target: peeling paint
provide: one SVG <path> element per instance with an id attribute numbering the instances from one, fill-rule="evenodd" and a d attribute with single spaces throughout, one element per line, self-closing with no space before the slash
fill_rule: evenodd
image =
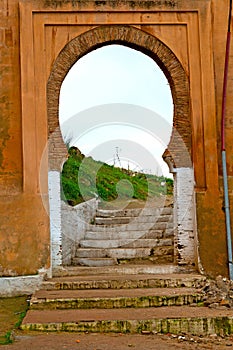
<path id="1" fill-rule="evenodd" d="M 9 131 L 10 125 L 10 119 L 9 114 L 7 117 L 6 114 L 6 110 L 8 110 L 10 115 L 10 113 L 9 109 L 10 103 L 8 97 L 4 95 L 0 97 L 0 169 L 4 170 L 4 166 L 3 163 L 4 159 L 3 152 L 6 146 L 7 141 L 10 139 Z"/>

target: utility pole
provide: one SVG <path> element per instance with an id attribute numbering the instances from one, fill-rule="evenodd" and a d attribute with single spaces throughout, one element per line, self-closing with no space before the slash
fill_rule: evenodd
<path id="1" fill-rule="evenodd" d="M 114 155 L 114 167 L 116 163 L 116 160 L 118 162 L 120 167 L 121 167 L 121 163 L 119 155 L 119 148 L 120 147 L 116 146 L 116 153 Z"/>

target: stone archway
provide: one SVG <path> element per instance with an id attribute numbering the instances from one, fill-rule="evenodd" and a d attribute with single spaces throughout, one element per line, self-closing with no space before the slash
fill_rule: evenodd
<path id="1" fill-rule="evenodd" d="M 174 103 L 173 134 L 169 145 L 169 149 L 176 161 L 176 166 L 190 166 L 190 158 L 183 158 L 183 150 L 177 145 L 176 140 L 181 137 L 190 155 L 191 151 L 191 131 L 189 93 L 189 82 L 187 74 L 179 61 L 172 51 L 163 43 L 157 38 L 143 31 L 131 26 L 110 25 L 110 26 L 97 27 L 71 40 L 62 50 L 55 61 L 49 78 L 47 87 L 48 115 L 48 120 L 49 136 L 54 135 L 51 143 L 49 162 L 49 169 L 58 169 L 66 152 L 61 134 L 55 132 L 59 125 L 58 115 L 59 109 L 59 96 L 61 85 L 66 75 L 75 62 L 80 58 L 89 52 L 99 47 L 113 43 L 117 43 L 131 47 L 140 51 L 150 56 L 160 67 L 166 76 L 170 84 Z M 56 147 L 52 147 L 53 141 L 56 142 Z"/>
<path id="2" fill-rule="evenodd" d="M 192 142 L 191 137 L 189 84 L 188 77 L 180 62 L 171 50 L 161 41 L 157 38 L 139 29 L 132 26 L 118 25 L 111 25 L 97 27 L 84 33 L 70 41 L 62 50 L 55 61 L 48 81 L 47 90 L 48 125 L 49 133 L 49 154 L 48 158 L 49 168 L 50 203 L 51 233 L 52 267 L 62 265 L 61 219 L 60 189 L 60 172 L 62 164 L 67 154 L 67 150 L 64 144 L 59 126 L 59 121 L 58 117 L 59 109 L 59 96 L 61 85 L 66 75 L 74 63 L 83 56 L 93 50 L 105 45 L 116 43 L 130 47 L 140 51 L 151 57 L 159 66 L 166 76 L 170 84 L 173 98 L 174 106 L 173 129 L 170 142 L 168 146 L 168 151 L 165 158 L 172 164 L 173 172 L 175 172 L 176 214 L 176 227 L 178 228 L 175 242 L 177 251 L 178 260 L 178 264 L 183 265 L 190 266 L 195 264 L 197 257 L 195 251 L 195 236 L 194 187 L 194 179 L 191 158 L 190 160 Z M 192 204 L 184 214 L 182 209 L 187 208 L 187 203 Z M 181 189 L 183 193 L 181 201 L 178 194 Z"/>

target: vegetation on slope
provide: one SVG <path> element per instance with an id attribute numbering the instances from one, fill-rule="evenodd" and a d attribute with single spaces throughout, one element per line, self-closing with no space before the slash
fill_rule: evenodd
<path id="1" fill-rule="evenodd" d="M 172 194 L 173 184 L 173 180 L 162 176 L 151 175 L 138 172 L 134 172 L 109 165 L 100 161 L 96 161 L 91 157 L 86 157 L 75 147 L 71 147 L 69 150 L 69 156 L 63 167 L 62 176 L 62 189 L 63 187 L 62 199 L 66 201 L 72 206 L 92 198 L 97 197 L 101 198 L 104 201 L 112 201 L 119 197 L 127 199 L 134 198 L 132 199 L 146 200 L 156 196 L 168 194 Z"/>

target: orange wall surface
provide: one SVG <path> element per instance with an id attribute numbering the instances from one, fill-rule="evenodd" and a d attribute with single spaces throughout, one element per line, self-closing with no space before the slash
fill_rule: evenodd
<path id="1" fill-rule="evenodd" d="M 223 194 L 221 152 L 221 105 L 229 0 L 180 0 L 128 1 L 36 0 L 2 0 L 0 6 L 0 188 L 0 276 L 10 276 L 36 274 L 39 269 L 50 267 L 50 238 L 47 196 L 46 189 L 42 200 L 39 182 L 40 162 L 48 137 L 46 86 L 54 62 L 59 53 L 70 40 L 99 24 L 103 25 L 112 23 L 132 25 L 157 37 L 173 51 L 189 76 L 192 117 L 192 154 L 196 183 L 196 208 L 200 261 L 205 273 L 211 276 L 228 275 L 225 218 L 223 209 Z M 226 145 L 230 203 L 233 207 L 233 43 L 230 53 L 226 116 Z M 230 217 L 233 223 L 233 210 Z M 35 84 L 35 74 L 38 79 Z M 39 51 L 44 46 L 45 50 Z"/>

